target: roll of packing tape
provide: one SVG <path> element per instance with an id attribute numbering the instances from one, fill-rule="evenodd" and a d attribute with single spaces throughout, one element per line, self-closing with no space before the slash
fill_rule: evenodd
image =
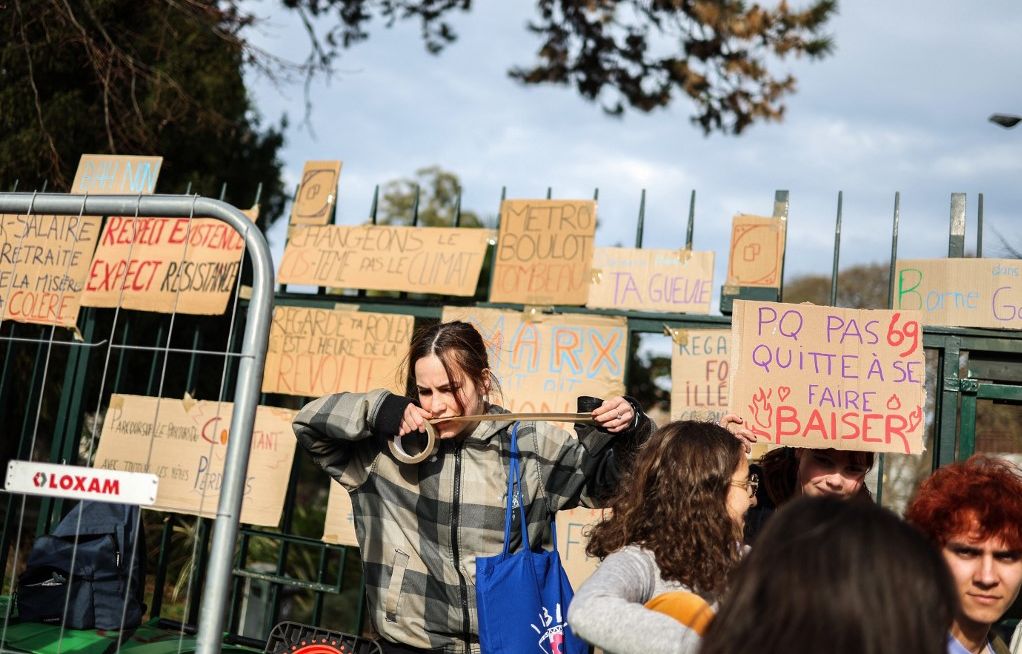
<path id="1" fill-rule="evenodd" d="M 426 443 L 420 452 L 416 454 L 409 454 L 405 449 L 402 442 L 404 438 L 412 437 L 421 439 L 423 437 L 414 435 L 397 436 L 389 440 L 389 448 L 394 457 L 400 462 L 408 464 L 419 464 L 434 455 L 438 448 L 438 439 L 436 428 L 427 421 L 424 425 Z"/>

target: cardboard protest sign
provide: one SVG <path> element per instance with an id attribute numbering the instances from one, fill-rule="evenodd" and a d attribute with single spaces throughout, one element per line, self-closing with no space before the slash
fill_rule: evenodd
<path id="1" fill-rule="evenodd" d="M 781 218 L 769 218 L 738 214 L 733 219 L 726 286 L 762 287 L 779 287 L 781 279 L 785 242 L 785 221 Z"/>
<path id="2" fill-rule="evenodd" d="M 487 247 L 495 235 L 492 230 L 468 228 L 431 228 L 378 226 L 374 225 L 346 226 L 292 226 L 278 274 L 278 282 L 286 284 L 301 284 L 342 288 L 401 291 L 462 296 L 474 296 Z"/>
<path id="3" fill-rule="evenodd" d="M 670 412 L 671 420 L 693 420 L 717 422 L 729 411 L 729 384 L 731 331 L 726 329 L 674 330 L 672 335 L 674 339 L 671 362 L 671 379 L 672 383 Z"/>
<path id="4" fill-rule="evenodd" d="M 505 200 L 501 206 L 501 215 L 490 301 L 527 304 L 583 305 L 587 302 L 596 220 L 596 202 L 586 200 Z"/>
<path id="5" fill-rule="evenodd" d="M 114 470 L 154 473 L 160 477 L 157 499 L 153 509 L 215 518 L 224 473 L 223 469 L 233 408 L 232 403 L 113 394 L 108 407 L 93 467 Z M 243 496 L 241 519 L 243 523 L 266 526 L 277 526 L 280 520 L 296 444 L 291 424 L 296 411 L 260 405 L 257 410 Z"/>
<path id="6" fill-rule="evenodd" d="M 241 209 L 241 212 L 250 220 L 254 223 L 258 222 L 259 217 L 261 209 L 259 204 L 256 204 L 248 209 Z"/>
<path id="7" fill-rule="evenodd" d="M 712 293 L 714 252 L 695 252 L 688 250 L 616 248 L 594 248 L 591 281 L 586 307 L 628 309 L 643 311 L 683 312 L 709 314 Z"/>
<path id="8" fill-rule="evenodd" d="M 70 191 L 74 194 L 109 194 L 124 195 L 153 194 L 162 162 L 162 157 L 82 154 Z"/>
<path id="9" fill-rule="evenodd" d="M 443 321 L 460 320 L 472 323 L 479 331 L 487 345 L 490 365 L 501 386 L 501 405 L 512 411 L 537 412 L 575 412 L 577 408 L 576 398 L 581 395 L 609 398 L 624 393 L 623 375 L 627 352 L 627 325 L 624 318 L 580 315 L 562 315 L 534 314 L 494 309 L 444 306 L 442 317 Z"/>
<path id="10" fill-rule="evenodd" d="M 122 216 L 110 216 L 105 226 L 88 273 L 82 302 L 83 306 L 134 309 L 153 312 L 215 315 L 224 313 L 240 268 L 244 251 L 244 239 L 231 225 L 215 219 L 166 218 Z"/>
<path id="11" fill-rule="evenodd" d="M 302 178 L 295 200 L 292 206 L 290 221 L 292 225 L 324 225 L 329 224 L 336 199 L 337 190 L 342 161 L 307 161 L 304 166 Z"/>
<path id="12" fill-rule="evenodd" d="M 83 286 L 88 272 L 90 259 L 100 232 L 101 218 L 88 216 L 20 215 L 0 215 L 0 320 L 12 320 L 20 322 L 72 327 L 76 326 Z"/>
<path id="13" fill-rule="evenodd" d="M 403 365 L 409 348 L 414 318 L 407 315 L 319 309 L 295 306 L 275 306 L 271 328 L 262 387 L 262 392 L 315 397 L 343 391 L 361 392 L 377 388 L 386 388 L 402 395 L 405 391 Z"/>
<path id="14" fill-rule="evenodd" d="M 358 546 L 354 525 L 353 506 L 348 492 L 338 483 L 331 483 L 329 488 L 325 522 L 322 540 L 328 543 L 351 546 Z"/>
<path id="15" fill-rule="evenodd" d="M 749 428 L 773 444 L 801 447 L 846 449 L 919 454 L 923 448 L 925 393 L 925 366 L 920 315 L 917 311 L 860 310 L 818 306 L 736 301 L 733 312 L 731 365 L 729 383 L 732 389 L 731 411 L 745 418 Z"/>
<path id="16" fill-rule="evenodd" d="M 580 507 L 572 510 L 558 512 L 556 525 L 557 547 L 563 567 L 572 585 L 576 589 L 588 578 L 599 565 L 599 559 L 588 556 L 586 552 L 589 529 L 610 514 L 609 510 Z"/>
<path id="17" fill-rule="evenodd" d="M 1016 259 L 959 258 L 927 260 L 898 260 L 897 265 L 892 308 L 921 311 L 923 324 L 930 325 L 1011 329 L 1022 329 L 1022 262 Z"/>
<path id="18" fill-rule="evenodd" d="M 577 315 L 546 315 L 477 308 L 444 307 L 443 321 L 464 320 L 476 326 L 487 345 L 490 365 L 501 386 L 500 404 L 511 411 L 534 412 L 577 412 L 577 396 L 586 395 L 607 399 L 624 393 L 623 375 L 627 352 L 627 324 L 624 318 Z M 587 540 L 582 534 L 585 526 L 599 519 L 599 512 L 581 508 L 557 513 L 557 529 L 562 560 L 576 589 L 595 569 L 599 561 L 585 556 Z"/>

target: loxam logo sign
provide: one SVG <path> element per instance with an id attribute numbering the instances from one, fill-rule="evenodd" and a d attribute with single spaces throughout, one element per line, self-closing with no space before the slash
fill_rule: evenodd
<path id="1" fill-rule="evenodd" d="M 33 483 L 38 488 L 47 488 L 56 490 L 75 491 L 97 493 L 104 495 L 120 495 L 120 484 L 118 479 L 100 479 L 93 476 L 64 474 L 37 472 L 33 477 Z"/>
<path id="2" fill-rule="evenodd" d="M 4 487 L 7 492 L 82 500 L 100 501 L 152 506 L 156 503 L 159 479 L 155 474 L 124 471 L 102 468 L 90 468 L 79 466 L 11 460 L 8 464 Z"/>

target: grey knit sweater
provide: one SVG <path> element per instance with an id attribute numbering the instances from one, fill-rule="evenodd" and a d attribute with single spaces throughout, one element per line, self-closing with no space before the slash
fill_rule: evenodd
<path id="1" fill-rule="evenodd" d="M 578 590 L 569 606 L 568 621 L 575 634 L 588 642 L 601 648 L 608 654 L 693 654 L 698 651 L 701 639 L 698 634 L 668 615 L 645 608 L 644 603 L 665 592 L 690 589 L 677 582 L 663 580 L 653 553 L 638 546 L 632 545 L 610 554 L 593 574 Z M 705 598 L 715 610 L 716 598 Z"/>

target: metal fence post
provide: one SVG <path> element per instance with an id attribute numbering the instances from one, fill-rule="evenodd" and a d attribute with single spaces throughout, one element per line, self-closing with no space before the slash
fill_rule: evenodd
<path id="1" fill-rule="evenodd" d="M 30 211 L 41 214 L 106 216 L 111 215 L 133 215 L 177 217 L 209 217 L 228 223 L 243 237 L 252 263 L 252 290 L 245 327 L 224 469 L 224 479 L 218 505 L 209 557 L 209 568 L 201 600 L 196 650 L 198 654 L 218 654 L 220 650 L 226 610 L 229 605 L 230 580 L 235 543 L 239 529 L 241 504 L 268 340 L 273 302 L 273 266 L 265 236 L 237 209 L 221 201 L 195 196 L 161 195 L 141 196 L 88 196 L 53 194 L 0 193 L 0 213 L 26 214 Z"/>

